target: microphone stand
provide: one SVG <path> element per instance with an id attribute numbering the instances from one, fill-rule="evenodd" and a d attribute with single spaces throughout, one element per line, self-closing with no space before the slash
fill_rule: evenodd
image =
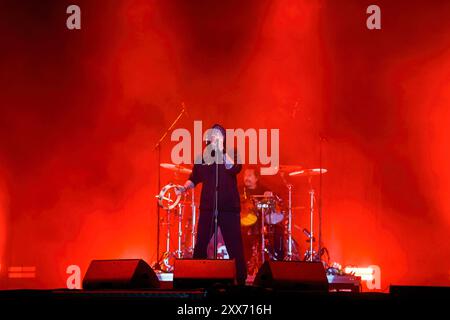
<path id="1" fill-rule="evenodd" d="M 181 104 L 182 105 L 182 109 L 181 111 L 176 118 L 169 127 L 163 134 L 158 141 L 153 149 L 153 151 L 158 150 L 158 164 L 157 162 L 158 170 L 158 192 L 161 188 L 161 176 L 160 172 L 161 154 L 161 145 L 163 141 L 176 124 L 180 119 L 185 112 L 186 114 L 185 105 L 183 101 Z M 158 204 L 157 205 L 157 217 L 158 221 L 157 236 L 157 257 L 159 257 L 160 237 L 160 208 Z"/>

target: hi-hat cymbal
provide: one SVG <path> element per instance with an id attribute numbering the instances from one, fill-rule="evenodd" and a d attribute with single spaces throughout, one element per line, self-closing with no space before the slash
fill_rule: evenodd
<path id="1" fill-rule="evenodd" d="M 177 165 L 168 163 L 162 163 L 159 165 L 163 168 L 180 173 L 189 174 L 193 171 L 192 170 L 181 165 Z"/>
<path id="2" fill-rule="evenodd" d="M 306 177 L 314 176 L 327 173 L 328 170 L 324 168 L 317 168 L 313 169 L 307 169 L 296 171 L 289 173 L 289 176 Z"/>

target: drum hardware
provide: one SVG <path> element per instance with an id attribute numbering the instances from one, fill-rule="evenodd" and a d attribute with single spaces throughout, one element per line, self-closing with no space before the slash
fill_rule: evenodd
<path id="1" fill-rule="evenodd" d="M 172 272 L 173 270 L 173 265 L 174 259 L 175 254 L 174 253 L 170 251 L 170 245 L 171 233 L 170 229 L 171 223 L 170 224 L 171 209 L 166 209 L 166 222 L 163 223 L 163 225 L 166 225 L 166 248 L 162 255 L 156 264 L 157 268 L 158 269 L 164 272 Z"/>
<path id="2" fill-rule="evenodd" d="M 304 255 L 304 261 L 320 261 L 319 257 L 316 251 L 315 250 L 311 251 L 312 250 L 307 250 Z M 311 253 L 312 251 L 312 255 Z"/>
<path id="3" fill-rule="evenodd" d="M 195 202 L 195 191 L 196 190 L 192 189 L 191 194 L 191 212 L 192 216 L 191 231 L 191 245 L 189 249 L 190 252 L 192 252 L 192 257 L 193 255 L 195 246 L 196 238 L 196 212 L 197 210 Z"/>
<path id="4" fill-rule="evenodd" d="M 276 260 L 274 261 L 279 260 L 275 257 L 276 255 L 275 251 L 273 255 L 270 250 L 267 247 L 267 245 L 264 249 L 264 253 L 266 253 L 263 255 L 267 254 L 267 255 L 270 260 Z"/>
<path id="5" fill-rule="evenodd" d="M 311 233 L 305 228 L 301 231 L 306 235 L 306 237 L 309 239 L 305 241 L 309 243 L 312 240 L 313 243 L 315 241 L 315 237 L 313 237 Z"/>
<path id="6" fill-rule="evenodd" d="M 314 237 L 314 231 L 313 227 L 314 217 L 314 212 L 315 196 L 315 192 L 312 186 L 311 182 L 311 178 L 309 178 L 310 190 L 309 192 L 310 198 L 310 240 L 312 240 Z M 308 261 L 313 261 L 314 254 L 313 247 L 313 242 L 314 241 L 310 241 L 310 247 L 309 254 L 310 260 Z"/>
<path id="7" fill-rule="evenodd" d="M 265 214 L 266 208 L 262 208 L 261 211 L 261 263 L 262 265 L 265 261 L 265 231 L 264 226 Z"/>
<path id="8" fill-rule="evenodd" d="M 266 209 L 270 208 L 270 204 L 268 203 L 261 203 L 261 202 L 257 204 L 257 208 L 260 209 Z"/>
<path id="9" fill-rule="evenodd" d="M 170 183 L 163 187 L 159 194 L 155 197 L 158 199 L 158 205 L 162 208 L 166 210 L 166 222 L 164 223 L 166 226 L 166 249 L 157 263 L 158 269 L 165 272 L 173 272 L 173 266 L 174 258 L 183 258 L 184 254 L 184 251 L 182 247 L 183 229 L 183 216 L 185 205 L 189 202 L 185 201 L 181 202 L 183 196 L 175 191 L 182 186 Z M 178 219 L 177 247 L 176 251 L 172 252 L 170 247 L 171 237 L 171 213 L 176 207 Z M 196 209 L 194 191 L 191 194 L 191 207 L 193 211 L 192 232 L 191 236 L 193 240 L 191 250 L 193 253 L 193 248 L 195 244 L 195 230 L 196 220 L 195 222 Z"/>
<path id="10" fill-rule="evenodd" d="M 179 259 L 183 257 L 183 252 L 181 248 L 182 244 L 182 234 L 183 236 L 182 227 L 182 221 L 184 205 L 181 203 L 179 204 L 178 205 L 178 247 L 176 251 L 177 257 Z"/>
<path id="11" fill-rule="evenodd" d="M 277 261 L 283 258 L 279 256 L 280 252 L 277 252 L 277 245 L 275 237 L 275 232 L 273 231 L 269 231 L 267 232 L 268 236 L 265 240 L 265 248 L 264 246 L 265 253 L 270 260 Z M 272 242 L 270 242 L 268 238 L 271 234 L 272 236 Z M 269 228 L 274 226 L 270 225 Z"/>
<path id="12" fill-rule="evenodd" d="M 296 171 L 289 173 L 289 176 L 306 177 L 308 178 L 309 189 L 310 203 L 310 223 L 309 240 L 310 238 L 309 245 L 309 252 L 305 252 L 305 259 L 308 261 L 320 261 L 320 258 L 314 250 L 314 241 L 312 241 L 314 238 L 314 221 L 315 199 L 315 191 L 312 184 L 312 177 L 319 175 L 321 176 L 326 173 L 327 173 L 327 169 L 322 168 L 314 169 L 304 169 Z"/>
<path id="13" fill-rule="evenodd" d="M 286 261 L 293 261 L 293 254 L 292 250 L 293 248 L 292 227 L 292 193 L 293 185 L 289 183 L 286 179 L 284 170 L 280 174 L 280 176 L 283 182 L 287 188 L 288 190 L 288 213 L 287 234 L 287 245 L 288 249 L 284 259 Z"/>
<path id="14" fill-rule="evenodd" d="M 264 200 L 255 200 L 256 204 L 255 207 L 260 210 L 264 209 L 268 212 L 265 217 L 265 223 L 271 225 L 280 223 L 284 219 L 284 215 L 279 207 L 280 207 L 282 202 L 281 198 L 277 195 L 254 195 L 250 197 L 255 199 L 264 198 Z"/>
<path id="15" fill-rule="evenodd" d="M 292 184 L 287 184 L 288 192 L 288 252 L 286 256 L 286 260 L 288 261 L 292 261 L 293 260 L 292 249 L 292 203 Z"/>
<path id="16" fill-rule="evenodd" d="M 250 196 L 253 200 L 254 206 L 260 214 L 256 216 L 257 221 L 259 217 L 260 224 L 259 228 L 260 232 L 259 236 L 260 236 L 259 252 L 260 256 L 258 263 L 260 266 L 265 260 L 265 255 L 268 255 L 269 259 L 273 259 L 272 253 L 267 249 L 266 244 L 266 240 L 269 240 L 265 238 L 266 230 L 266 226 L 268 227 L 272 225 L 269 223 L 267 225 L 265 224 L 266 218 L 270 222 L 270 217 L 271 211 L 274 207 L 272 200 L 273 196 L 265 196 L 257 195 L 255 196 Z M 240 220 L 245 222 L 245 218 Z M 261 198 L 265 199 L 259 200 Z"/>
<path id="17" fill-rule="evenodd" d="M 188 232 L 190 245 L 189 246 L 185 245 L 183 252 L 183 258 L 191 258 L 193 257 L 196 240 L 196 235 L 197 213 L 197 206 L 195 202 L 195 191 L 193 188 L 190 192 L 190 201 L 186 200 L 182 203 L 186 206 L 184 207 L 191 206 L 191 216 L 186 222 L 184 230 L 191 230 Z M 185 239 L 185 244 L 189 241 Z"/>

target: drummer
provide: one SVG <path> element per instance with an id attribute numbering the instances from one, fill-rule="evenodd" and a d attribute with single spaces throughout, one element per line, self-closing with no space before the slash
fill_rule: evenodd
<path id="1" fill-rule="evenodd" d="M 244 186 L 241 193 L 243 202 L 251 203 L 251 196 L 258 195 L 263 195 L 267 197 L 271 197 L 275 194 L 267 187 L 260 183 L 260 171 L 258 166 L 249 166 L 245 167 L 243 177 Z M 272 250 L 277 260 L 281 260 L 284 254 L 283 237 L 284 232 L 283 228 L 283 224 L 280 224 L 272 226 L 273 237 L 272 246 L 273 246 Z M 259 222 L 247 228 L 243 228 L 244 251 L 247 259 L 248 259 L 250 254 L 249 249 L 249 243 L 251 241 L 251 236 L 259 234 Z M 242 206 L 242 213 L 245 213 L 246 204 Z"/>
<path id="2" fill-rule="evenodd" d="M 242 194 L 245 200 L 253 195 L 264 195 L 269 197 L 273 195 L 271 191 L 266 187 L 259 183 L 260 178 L 260 174 L 258 166 L 249 166 L 245 168 L 243 177 L 244 183 L 243 193 Z"/>

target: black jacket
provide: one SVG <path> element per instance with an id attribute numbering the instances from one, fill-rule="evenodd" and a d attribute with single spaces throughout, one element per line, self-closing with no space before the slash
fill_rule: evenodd
<path id="1" fill-rule="evenodd" d="M 234 164 L 230 169 L 226 169 L 224 164 L 218 164 L 218 208 L 219 212 L 229 212 L 240 211 L 240 199 L 237 184 L 237 175 L 242 169 L 242 164 Z M 216 173 L 216 164 L 195 164 L 189 179 L 196 185 L 202 182 L 202 187 L 200 203 L 200 209 L 203 211 L 214 211 L 215 199 Z"/>

